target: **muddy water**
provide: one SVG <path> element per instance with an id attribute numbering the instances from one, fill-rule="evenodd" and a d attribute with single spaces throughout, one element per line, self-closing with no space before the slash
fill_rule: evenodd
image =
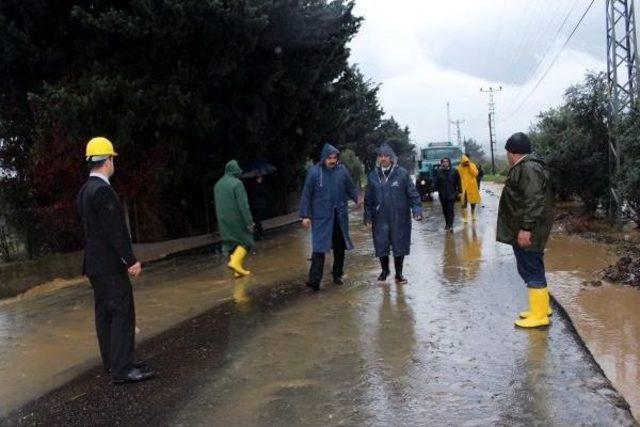
<path id="1" fill-rule="evenodd" d="M 634 421 L 561 316 L 556 316 L 551 329 L 538 331 L 522 331 L 513 329 L 514 315 L 525 305 L 526 291 L 516 273 L 510 248 L 495 243 L 496 188 L 490 186 L 476 224 L 457 223 L 453 236 L 441 232 L 444 226 L 438 204 L 427 204 L 428 221 L 414 225 L 411 256 L 406 259 L 405 273 L 411 281 L 407 286 L 381 285 L 375 282 L 379 266 L 371 253 L 370 236 L 359 224 L 360 213 L 352 216 L 353 239 L 357 247 L 347 258 L 347 284 L 341 288 L 325 282 L 321 293 L 306 293 L 273 310 L 265 310 L 252 296 L 258 286 L 303 282 L 308 267 L 309 235 L 301 229 L 292 229 L 267 241 L 248 265 L 256 274 L 243 280 L 230 281 L 220 258 L 212 255 L 192 256 L 154 265 L 136 285 L 139 336 L 144 338 L 203 311 L 221 301 L 233 301 L 238 310 L 231 314 L 222 365 L 200 374 L 201 381 L 177 406 L 180 410 L 172 416 L 174 425 L 634 425 Z M 88 365 L 97 363 L 97 352 L 93 330 L 91 290 L 88 286 L 67 286 L 0 306 L 0 404 L 5 411 L 71 378 Z"/>
<path id="2" fill-rule="evenodd" d="M 349 282 L 341 289 L 325 283 L 326 291 L 301 298 L 261 319 L 261 327 L 253 331 L 242 330 L 225 354 L 225 365 L 202 375 L 202 384 L 191 392 L 172 421 L 173 425 L 543 425 L 635 425 L 629 413 L 620 408 L 620 399 L 573 335 L 570 327 L 559 315 L 549 330 L 523 331 L 513 329 L 514 314 L 525 304 L 525 290 L 517 276 L 510 249 L 494 244 L 495 200 L 489 198 L 476 225 L 457 225 L 454 235 L 444 235 L 437 205 L 427 205 L 431 221 L 415 225 L 412 249 L 405 271 L 411 282 L 406 287 L 375 282 L 379 267 L 367 249 L 360 248 L 348 257 Z M 236 324 L 254 322 L 252 310 L 234 320 Z M 367 241 L 361 230 L 355 231 L 356 241 Z"/>
<path id="3" fill-rule="evenodd" d="M 617 258 L 607 251 L 605 246 L 576 238 L 557 237 L 552 240 L 548 256 L 550 267 L 554 272 L 550 274 L 552 291 L 570 315 L 575 326 L 597 361 L 613 384 L 627 399 L 636 417 L 640 417 L 640 316 L 637 311 L 640 306 L 640 290 L 633 288 L 605 283 L 600 287 L 582 286 L 581 281 L 593 279 L 597 271 L 615 262 Z"/>
<path id="4" fill-rule="evenodd" d="M 30 291 L 22 297 L 0 303 L 0 415 L 49 390 L 64 383 L 99 361 L 93 321 L 93 299 L 90 285 L 84 280 L 54 282 Z M 284 233 L 278 233 L 261 245 L 257 254 L 248 263 L 258 274 L 242 281 L 241 286 L 235 287 L 220 255 L 211 254 L 178 258 L 152 265 L 134 284 L 137 318 L 138 340 L 154 335 L 223 301 L 238 296 L 256 286 L 279 281 L 290 282 L 300 277 L 306 269 L 307 233 L 297 229 Z"/>

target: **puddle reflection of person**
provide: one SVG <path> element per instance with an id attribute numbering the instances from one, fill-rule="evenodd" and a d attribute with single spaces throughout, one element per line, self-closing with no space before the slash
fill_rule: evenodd
<path id="1" fill-rule="evenodd" d="M 463 281 L 463 269 L 460 258 L 458 254 L 457 241 L 452 234 L 446 233 L 443 248 L 442 264 L 443 272 L 442 271 L 443 276 L 449 283 L 458 284 Z"/>
<path id="2" fill-rule="evenodd" d="M 234 283 L 233 296 L 234 301 L 240 311 L 245 312 L 250 309 L 250 305 L 251 299 L 246 290 L 248 283 L 248 278 L 244 277 Z"/>
<path id="3" fill-rule="evenodd" d="M 476 278 L 479 270 L 482 253 L 482 242 L 476 230 L 475 223 L 469 228 L 465 228 L 462 232 L 462 245 L 461 256 L 466 272 L 466 280 L 470 282 Z"/>
<path id="4" fill-rule="evenodd" d="M 380 359 L 384 361 L 384 366 L 394 380 L 401 380 L 408 376 L 407 368 L 413 355 L 416 342 L 414 327 L 414 317 L 411 305 L 407 304 L 403 285 L 395 285 L 396 294 L 395 305 L 392 300 L 391 285 L 385 283 L 382 287 L 383 293 L 383 300 L 380 306 L 377 345 Z"/>

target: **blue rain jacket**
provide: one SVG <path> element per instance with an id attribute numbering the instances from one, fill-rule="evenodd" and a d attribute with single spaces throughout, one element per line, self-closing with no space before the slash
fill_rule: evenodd
<path id="1" fill-rule="evenodd" d="M 365 222 L 372 223 L 372 228 L 375 251 L 377 257 L 388 256 L 392 247 L 394 256 L 404 256 L 410 254 L 411 226 L 411 215 L 422 216 L 422 206 L 420 196 L 408 172 L 403 168 L 397 165 L 397 158 L 389 145 L 383 144 L 377 153 L 389 154 L 393 159 L 392 169 L 388 176 L 384 175 L 383 171 L 379 166 L 369 173 L 365 198 Z"/>
<path id="2" fill-rule="evenodd" d="M 306 177 L 300 203 L 300 218 L 310 218 L 312 222 L 312 232 L 313 252 L 325 253 L 331 250 L 334 219 L 337 213 L 337 216 L 347 249 L 353 249 L 353 244 L 349 235 L 348 210 L 348 198 L 357 203 L 359 194 L 345 166 L 339 163 L 334 169 L 329 169 L 324 166 L 325 159 L 331 154 L 339 154 L 339 150 L 329 144 L 325 144 L 322 150 L 320 161 L 311 167 Z"/>

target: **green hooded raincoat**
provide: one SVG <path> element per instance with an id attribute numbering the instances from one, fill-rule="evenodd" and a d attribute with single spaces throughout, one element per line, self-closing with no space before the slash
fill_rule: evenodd
<path id="1" fill-rule="evenodd" d="M 216 184 L 214 188 L 214 195 L 216 214 L 218 223 L 219 231 L 223 241 L 223 248 L 225 252 L 232 252 L 237 245 L 241 245 L 251 251 L 255 246 L 252 232 L 250 230 L 253 221 L 249 206 L 247 194 L 244 185 L 238 177 L 243 173 L 236 160 L 231 160 L 226 165 L 225 170 L 225 174 Z"/>

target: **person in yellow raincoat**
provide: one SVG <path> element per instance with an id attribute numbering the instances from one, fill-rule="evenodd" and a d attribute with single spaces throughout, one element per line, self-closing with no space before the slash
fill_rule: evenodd
<path id="1" fill-rule="evenodd" d="M 477 179 L 478 173 L 478 167 L 470 159 L 467 154 L 462 156 L 458 171 L 460 177 L 462 192 L 462 205 L 463 209 L 462 216 L 464 222 L 468 221 L 468 214 L 467 205 L 471 204 L 471 215 L 474 220 L 476 217 L 476 206 L 480 201 L 480 196 Z"/>

